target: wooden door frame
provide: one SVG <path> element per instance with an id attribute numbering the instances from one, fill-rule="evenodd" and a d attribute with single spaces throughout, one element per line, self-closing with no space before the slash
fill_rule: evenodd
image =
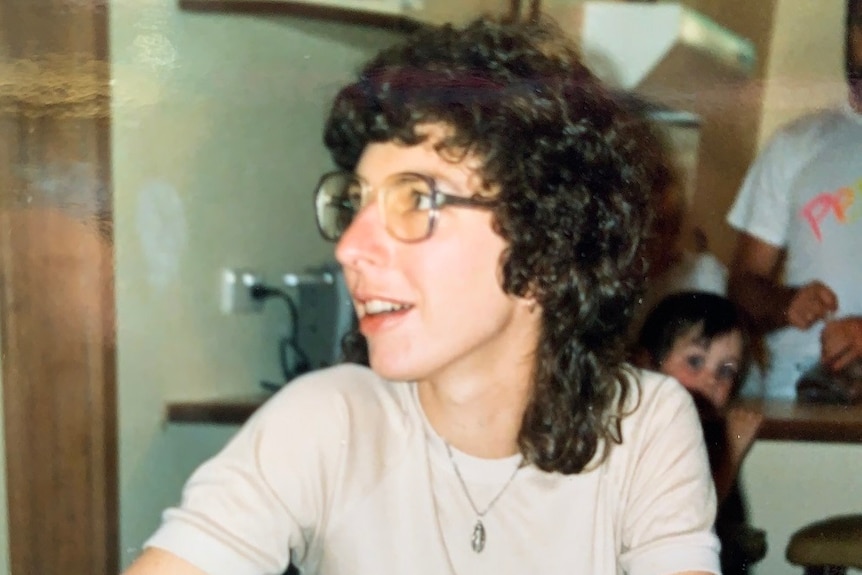
<path id="1" fill-rule="evenodd" d="M 77 573 L 116 575 L 119 569 L 116 395 L 115 315 L 110 148 L 110 109 L 107 0 L 1 0 L 0 5 L 0 329 L 11 574 L 15 575 Z"/>

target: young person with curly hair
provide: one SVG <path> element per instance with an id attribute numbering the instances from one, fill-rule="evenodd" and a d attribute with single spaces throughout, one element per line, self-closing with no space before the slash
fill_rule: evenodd
<path id="1" fill-rule="evenodd" d="M 322 177 L 315 196 L 318 226 L 333 242 L 357 311 L 359 355 L 370 367 L 353 362 L 308 374 L 290 383 L 266 403 L 219 454 L 198 469 L 129 574 L 280 574 L 291 562 L 304 573 L 357 575 L 614 574 L 718 573 L 718 542 L 712 531 L 716 498 L 695 408 L 690 396 L 672 380 L 642 373 L 625 363 L 624 335 L 644 278 L 642 244 L 649 218 L 649 183 L 664 160 L 653 151 L 651 128 L 616 103 L 550 23 L 502 24 L 481 19 L 463 28 L 433 27 L 378 55 L 335 97 L 324 136 L 338 169 Z"/>

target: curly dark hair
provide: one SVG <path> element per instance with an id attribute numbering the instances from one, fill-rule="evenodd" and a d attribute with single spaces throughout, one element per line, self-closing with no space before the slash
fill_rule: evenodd
<path id="1" fill-rule="evenodd" d="M 862 26 L 862 0 L 847 0 L 845 19 L 845 38 L 844 47 L 845 75 L 847 80 L 851 87 L 856 86 L 861 91 L 860 85 L 862 85 L 862 62 L 854 62 L 852 57 L 853 51 L 851 38 L 854 28 Z"/>
<path id="2" fill-rule="evenodd" d="M 641 249 L 651 210 L 653 186 L 665 164 L 652 126 L 616 98 L 584 65 L 557 26 L 548 20 L 516 24 L 480 19 L 460 28 L 449 25 L 419 31 L 402 44 L 383 51 L 360 70 L 358 80 L 342 89 L 335 99 L 325 130 L 325 142 L 338 166 L 352 171 L 368 143 L 395 141 L 411 146 L 422 141 L 421 124 L 441 123 L 453 128 L 452 135 L 438 144 L 439 152 L 456 160 L 472 153 L 485 160 L 478 172 L 487 188 L 498 189 L 494 211 L 495 230 L 509 243 L 502 264 L 502 289 L 511 295 L 535 297 L 543 313 L 534 371 L 534 390 L 522 422 L 518 445 L 525 459 L 545 471 L 580 473 L 598 455 L 605 458 L 612 444 L 622 442 L 621 423 L 635 378 L 627 376 L 623 339 L 636 299 L 643 291 L 644 261 Z M 354 332 L 345 340 L 349 359 L 365 359 L 361 336 Z"/>

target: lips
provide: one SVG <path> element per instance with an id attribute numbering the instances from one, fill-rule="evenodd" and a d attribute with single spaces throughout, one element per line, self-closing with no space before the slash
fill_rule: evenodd
<path id="1" fill-rule="evenodd" d="M 355 299 L 355 306 L 359 322 L 360 332 L 367 337 L 372 337 L 394 328 L 401 322 L 413 307 L 410 303 L 378 298 L 371 298 L 367 299 Z"/>
<path id="2" fill-rule="evenodd" d="M 412 307 L 413 305 L 403 302 L 381 299 L 368 299 L 364 300 L 358 300 L 356 305 L 357 313 L 360 319 L 367 316 L 374 316 L 382 314 L 386 314 L 404 311 Z"/>

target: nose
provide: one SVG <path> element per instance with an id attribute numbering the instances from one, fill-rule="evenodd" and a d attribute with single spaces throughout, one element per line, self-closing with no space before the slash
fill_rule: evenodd
<path id="1" fill-rule="evenodd" d="M 720 410 L 724 407 L 727 401 L 727 394 L 729 390 L 723 380 L 719 378 L 717 369 L 708 369 L 704 371 L 701 388 L 702 392 L 713 405 L 715 407 Z"/>
<path id="2" fill-rule="evenodd" d="M 348 227 L 344 232 L 336 245 L 335 254 L 336 260 L 345 268 L 354 268 L 364 265 L 381 265 L 386 259 L 388 252 L 387 243 L 388 235 L 377 202 L 373 201 L 362 207 Z"/>
<path id="3" fill-rule="evenodd" d="M 710 371 L 707 381 L 708 391 L 710 398 L 714 404 L 718 407 L 718 405 L 721 393 L 720 388 L 719 381 L 714 371 Z"/>
<path id="4" fill-rule="evenodd" d="M 688 380 L 690 386 L 689 390 L 695 390 L 705 399 L 712 403 L 714 402 L 714 392 L 716 385 L 716 379 L 714 369 L 705 368 L 690 376 Z"/>

